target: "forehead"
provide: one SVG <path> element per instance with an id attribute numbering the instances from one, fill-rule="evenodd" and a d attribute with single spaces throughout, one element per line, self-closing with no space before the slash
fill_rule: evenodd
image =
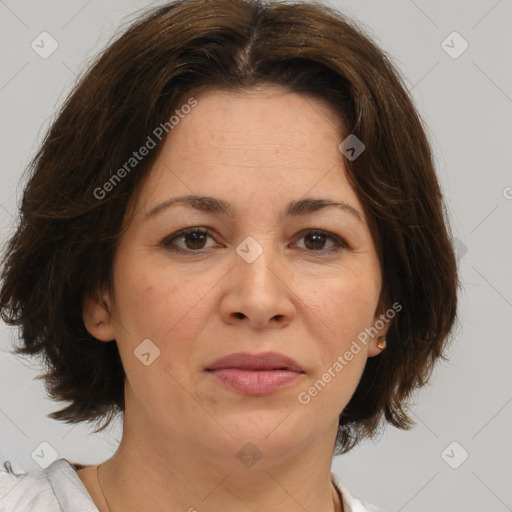
<path id="1" fill-rule="evenodd" d="M 276 85 L 265 85 L 235 92 L 218 89 L 208 89 L 197 93 L 194 97 L 198 105 L 179 124 L 187 128 L 188 143 L 209 144 L 215 147 L 221 146 L 250 151 L 253 145 L 260 148 L 280 145 L 284 147 L 311 146 L 325 140 L 328 136 L 341 139 L 342 124 L 340 116 L 327 102 L 308 94 L 292 92 L 287 87 Z M 172 130 L 176 139 L 176 132 L 185 130 Z M 181 102 L 187 101 L 185 96 Z"/>
<path id="2" fill-rule="evenodd" d="M 343 199 L 358 203 L 356 196 L 346 179 L 344 161 L 338 147 L 342 139 L 342 124 L 340 115 L 324 101 L 310 96 L 291 92 L 282 86 L 266 86 L 237 93 L 213 89 L 192 93 L 182 98 L 182 106 L 192 97 L 197 105 L 180 116 L 166 140 L 139 197 L 145 214 L 158 202 L 165 201 L 171 196 L 198 194 L 224 198 L 235 205 L 239 202 L 291 203 L 306 195 L 336 200 Z"/>

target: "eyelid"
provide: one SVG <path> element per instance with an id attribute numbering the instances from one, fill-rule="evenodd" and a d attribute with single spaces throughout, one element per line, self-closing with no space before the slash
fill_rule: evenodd
<path id="1" fill-rule="evenodd" d="M 304 252 L 321 256 L 334 253 L 344 249 L 346 250 L 350 248 L 343 238 L 329 231 L 318 228 L 307 228 L 300 231 L 295 237 L 297 241 L 308 235 L 313 235 L 317 234 L 322 236 L 335 242 L 335 246 L 329 249 L 309 250 L 300 248 Z M 214 240 L 215 239 L 210 228 L 199 226 L 195 226 L 182 229 L 164 238 L 160 244 L 171 251 L 184 254 L 200 254 L 205 252 L 212 248 L 194 250 L 177 248 L 171 246 L 172 242 L 177 239 L 185 236 L 191 233 L 199 233 L 208 236 Z M 291 245 L 294 245 L 298 242 L 295 242 Z"/>
<path id="2" fill-rule="evenodd" d="M 166 247 L 170 246 L 172 242 L 178 238 L 185 236 L 191 233 L 200 233 L 208 236 L 213 239 L 214 239 L 209 228 L 199 226 L 195 227 L 185 228 L 165 237 L 162 241 L 160 245 Z M 194 251 L 190 250 L 176 249 L 177 252 L 199 253 L 201 250 Z"/>
<path id="3" fill-rule="evenodd" d="M 301 240 L 304 236 L 317 234 L 323 236 L 327 239 L 331 239 L 334 243 L 334 246 L 329 249 L 316 250 L 299 249 L 309 255 L 328 256 L 339 252 L 343 250 L 349 250 L 350 248 L 343 238 L 329 231 L 323 229 L 317 228 L 307 228 L 298 233 L 296 240 Z M 294 246 L 295 244 L 298 242 L 294 242 Z"/>

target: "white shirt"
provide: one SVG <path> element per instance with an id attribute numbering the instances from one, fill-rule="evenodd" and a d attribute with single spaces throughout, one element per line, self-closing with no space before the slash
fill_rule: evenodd
<path id="1" fill-rule="evenodd" d="M 45 469 L 37 472 L 16 474 L 12 471 L 9 461 L 4 463 L 4 468 L 0 466 L 0 512 L 99 512 L 78 475 L 73 465 L 65 459 L 58 459 Z M 382 512 L 380 509 L 352 497 L 348 490 L 338 481 L 335 475 L 331 473 L 332 478 L 343 498 L 344 512 Z"/>

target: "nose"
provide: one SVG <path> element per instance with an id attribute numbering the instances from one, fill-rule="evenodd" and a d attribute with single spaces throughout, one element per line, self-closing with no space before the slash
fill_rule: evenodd
<path id="1" fill-rule="evenodd" d="M 243 322 L 255 329 L 272 328 L 283 328 L 289 325 L 295 315 L 296 309 L 295 305 L 297 297 L 291 288 L 291 270 L 279 261 L 279 256 L 271 254 L 271 250 L 268 246 L 255 260 L 250 263 L 236 253 L 232 271 L 228 274 L 226 282 L 227 290 L 223 297 L 221 308 L 221 316 L 226 323 L 234 325 Z"/>

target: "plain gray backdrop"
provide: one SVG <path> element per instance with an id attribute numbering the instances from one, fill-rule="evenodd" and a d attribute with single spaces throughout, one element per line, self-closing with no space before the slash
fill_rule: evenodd
<path id="1" fill-rule="evenodd" d="M 411 409 L 417 424 L 412 431 L 400 431 L 389 426 L 378 442 L 365 442 L 348 454 L 334 459 L 333 470 L 352 493 L 391 512 L 472 511 L 499 512 L 512 509 L 512 438 L 511 320 L 512 316 L 512 173 L 512 30 L 512 0 L 391 0 L 334 0 L 329 4 L 358 20 L 389 55 L 401 73 L 428 128 L 448 208 L 458 254 L 463 289 L 460 298 L 460 325 L 447 362 L 438 366 L 430 385 L 418 394 Z M 2 164 L 0 175 L 0 241 L 2 245 L 11 233 L 23 185 L 19 179 L 79 72 L 83 70 L 87 59 L 96 54 L 124 21 L 128 21 L 139 8 L 162 3 L 139 0 L 65 0 L 56 1 L 0 0 L 2 61 L 0 77 Z M 39 366 L 11 355 L 16 332 L 0 324 L 0 461 L 10 460 L 15 470 L 40 470 L 33 453 L 49 444 L 60 458 L 90 464 L 104 461 L 115 451 L 121 431 L 119 422 L 107 432 L 91 436 L 88 425 L 72 426 L 48 419 L 46 414 L 61 407 L 45 397 L 42 382 L 34 380 Z M 42 32 L 48 32 L 59 47 L 44 59 L 31 45 L 45 37 L 44 51 L 50 52 L 52 41 Z"/>

